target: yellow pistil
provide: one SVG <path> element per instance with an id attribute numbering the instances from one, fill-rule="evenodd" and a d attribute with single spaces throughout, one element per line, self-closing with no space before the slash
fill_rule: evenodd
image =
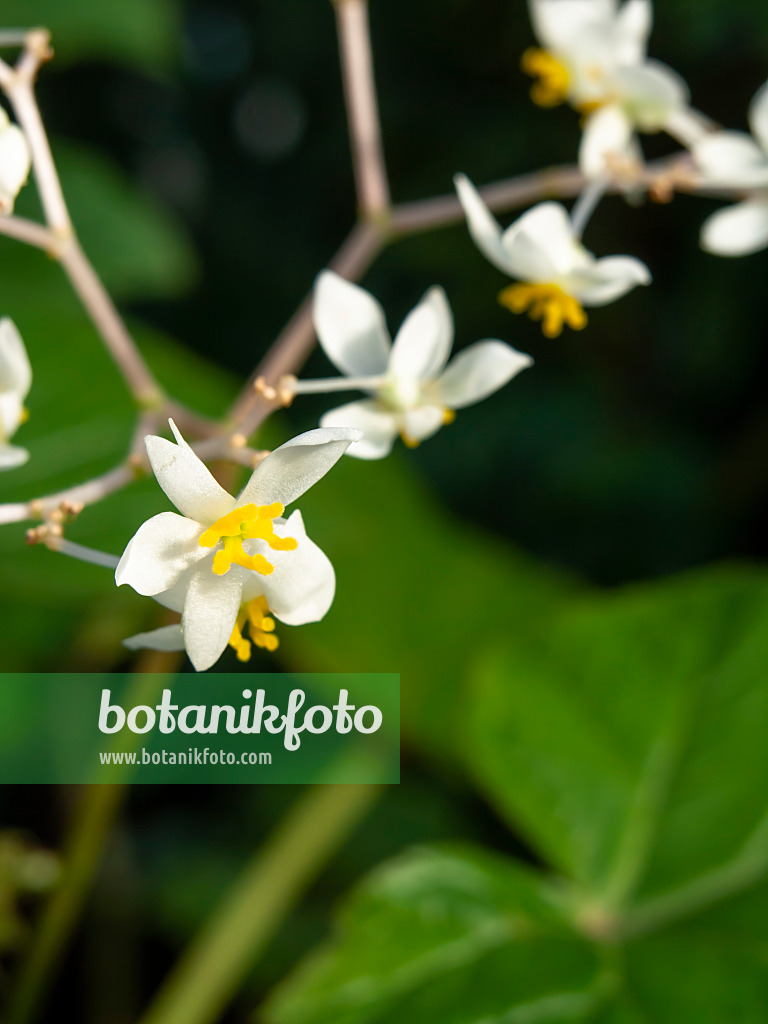
<path id="1" fill-rule="evenodd" d="M 499 296 L 499 302 L 517 314 L 527 311 L 532 320 L 542 320 L 542 331 L 547 338 L 554 338 L 560 336 L 564 323 L 575 330 L 582 330 L 587 325 L 587 315 L 579 302 L 555 284 L 515 284 L 504 289 Z"/>
<path id="2" fill-rule="evenodd" d="M 273 519 L 282 515 L 285 506 L 277 502 L 268 506 L 246 505 L 236 509 L 219 519 L 201 535 L 199 544 L 204 547 L 213 547 L 223 541 L 223 549 L 215 553 L 212 571 L 219 576 L 225 574 L 233 564 L 267 575 L 272 574 L 274 567 L 262 554 L 249 555 L 244 551 L 243 542 L 249 539 L 262 539 L 274 550 L 288 551 L 297 549 L 297 541 L 293 538 L 281 538 L 274 533 Z"/>
<path id="3" fill-rule="evenodd" d="M 242 606 L 228 644 L 235 650 L 238 660 L 245 662 L 250 660 L 253 645 L 272 652 L 279 646 L 279 639 L 274 635 L 275 621 L 269 614 L 269 608 L 265 597 L 261 596 Z M 250 639 L 244 638 L 243 631 L 247 625 Z"/>
<path id="4" fill-rule="evenodd" d="M 537 105 L 548 108 L 558 106 L 567 99 L 570 76 L 567 68 L 548 51 L 533 47 L 524 52 L 521 61 L 521 67 L 524 73 L 538 80 L 532 85 L 530 93 L 532 99 Z"/>

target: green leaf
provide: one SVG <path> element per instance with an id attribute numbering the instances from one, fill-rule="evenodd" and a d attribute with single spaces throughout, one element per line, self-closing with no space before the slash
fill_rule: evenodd
<path id="1" fill-rule="evenodd" d="M 179 32 L 178 5 L 172 0 L 132 0 L 128 3 L 104 3 L 99 0 L 36 0 L 32 6 L 25 0 L 5 0 L 2 7 L 3 25 L 9 27 L 31 27 L 41 25 L 51 30 L 56 57 L 56 67 L 85 59 L 110 59 L 141 68 L 149 69 L 164 65 L 175 54 Z"/>
<path id="2" fill-rule="evenodd" d="M 727 569 L 699 573 L 617 594 L 584 598 L 553 621 L 548 642 L 516 642 L 478 672 L 476 713 L 469 753 L 482 786 L 504 815 L 526 833 L 547 860 L 580 883 L 591 898 L 612 911 L 630 900 L 654 900 L 744 859 L 768 862 L 768 745 L 768 691 L 763 670 L 768 652 L 768 580 L 762 571 Z"/>
<path id="3" fill-rule="evenodd" d="M 438 1020 L 447 1023 L 580 1020 L 597 1001 L 603 983 L 599 956 L 563 922 L 555 897 L 532 872 L 481 852 L 426 849 L 412 852 L 371 875 L 352 896 L 339 922 L 337 941 L 310 960 L 270 1002 L 264 1016 L 274 1024 L 351 1024 L 362 1021 L 380 1023 Z"/>
<path id="4" fill-rule="evenodd" d="M 197 271 L 197 264 L 189 238 L 174 217 L 124 176 L 111 161 L 86 148 L 54 140 L 54 154 L 72 219 L 82 245 L 111 295 L 117 299 L 177 297 L 193 284 Z M 44 258 L 40 253 L 28 251 L 17 244 L 4 241 L 0 258 L 5 280 L 10 281 L 9 294 L 26 287 L 33 294 L 40 295 L 39 274 Z M 40 220 L 39 204 L 34 186 L 31 182 L 22 192 L 17 203 L 17 213 Z"/>
<path id="5" fill-rule="evenodd" d="M 510 629 L 502 651 L 482 654 L 472 680 L 466 754 L 484 792 L 516 831 L 522 831 L 549 866 L 536 870 L 481 853 L 418 852 L 376 872 L 351 896 L 334 937 L 285 982 L 265 1008 L 269 1024 L 386 1024 L 437 1019 L 457 1024 L 536 1022 L 599 1024 L 768 1023 L 768 677 L 768 576 L 764 571 L 724 567 L 612 593 L 574 595 L 551 617 L 548 634 Z"/>

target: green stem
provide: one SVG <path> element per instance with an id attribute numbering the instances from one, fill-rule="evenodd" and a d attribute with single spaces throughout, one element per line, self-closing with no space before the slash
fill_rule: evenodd
<path id="1" fill-rule="evenodd" d="M 380 788 L 366 785 L 325 785 L 313 787 L 305 793 L 264 847 L 256 854 L 197 937 L 188 948 L 139 1024 L 206 1024 L 216 1020 L 292 907 L 376 799 Z"/>
<path id="2" fill-rule="evenodd" d="M 19 972 L 7 1009 L 5 1024 L 31 1024 L 42 1007 L 45 997 L 49 995 L 51 983 L 84 905 L 126 792 L 129 785 L 122 784 L 94 784 L 86 786 L 74 816 L 63 855 L 63 868 L 60 883 L 46 907 Z M 132 703 L 155 703 L 163 686 L 163 676 L 151 672 L 137 675 L 126 699 Z M 155 663 L 145 659 L 147 667 Z"/>

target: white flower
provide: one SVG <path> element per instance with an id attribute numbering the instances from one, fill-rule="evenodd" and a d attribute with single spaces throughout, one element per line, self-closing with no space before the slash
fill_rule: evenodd
<path id="1" fill-rule="evenodd" d="M 7 469 L 22 465 L 28 460 L 29 454 L 26 449 L 7 443 L 27 417 L 24 401 L 30 390 L 32 379 L 32 371 L 23 341 L 13 322 L 8 318 L 3 318 L 0 322 L 0 469 Z"/>
<path id="2" fill-rule="evenodd" d="M 645 58 L 652 22 L 651 0 L 628 0 L 620 5 L 618 0 L 529 0 L 533 27 L 544 49 L 528 49 L 521 62 L 524 71 L 538 79 L 530 91 L 534 101 L 543 106 L 553 106 L 566 101 L 585 116 L 579 163 L 586 176 L 597 177 L 632 168 L 642 160 L 635 132 L 656 132 L 664 129 L 679 138 L 691 139 L 700 129 L 696 117 L 688 109 L 688 88 L 682 79 L 665 64 Z"/>
<path id="3" fill-rule="evenodd" d="M 637 285 L 650 283 L 651 275 L 644 263 L 630 256 L 616 256 L 597 259 L 576 238 L 567 211 L 559 203 L 547 202 L 534 206 L 503 232 L 470 180 L 458 174 L 455 179 L 458 195 L 466 215 L 470 232 L 479 249 L 499 269 L 524 283 L 509 286 L 501 292 L 498 300 L 516 314 L 527 310 L 532 318 L 542 320 L 542 333 L 551 338 L 558 336 L 565 324 L 576 330 L 582 329 L 588 321 L 583 306 L 602 306 L 618 299 Z"/>
<path id="4" fill-rule="evenodd" d="M 768 247 L 768 82 L 756 94 L 749 108 L 749 122 L 752 134 L 736 131 L 717 131 L 706 136 L 692 147 L 692 153 L 704 181 L 719 186 L 757 190 L 753 197 L 719 211 L 708 218 L 702 229 L 701 244 L 706 251 L 725 256 L 735 256 L 751 254 Z"/>
<path id="5" fill-rule="evenodd" d="M 322 620 L 332 602 L 335 589 L 334 569 L 326 556 L 307 536 L 298 510 L 287 519 L 281 518 L 285 508 L 325 475 L 359 434 L 352 430 L 313 430 L 290 440 L 261 461 L 237 499 L 224 491 L 170 422 L 178 444 L 153 435 L 146 438 L 147 452 L 157 481 L 182 515 L 166 511 L 144 523 L 127 546 L 115 573 L 118 586 L 126 584 L 182 615 L 181 623 L 130 638 L 125 645 L 132 649 L 185 650 L 198 672 L 213 666 L 229 643 L 242 661 L 249 660 L 252 643 L 273 651 L 277 645 L 274 617 L 291 626 Z"/>
<path id="6" fill-rule="evenodd" d="M 353 427 L 362 432 L 362 438 L 350 446 L 349 454 L 364 459 L 380 459 L 389 453 L 398 434 L 413 447 L 453 420 L 456 409 L 466 407 L 492 394 L 533 361 L 497 339 L 480 341 L 462 351 L 446 366 L 451 351 L 454 329 L 450 306 L 442 288 L 432 288 L 406 318 L 393 343 L 387 330 L 383 308 L 369 293 L 327 270 L 319 276 L 314 293 L 314 321 L 323 350 L 345 377 L 326 381 L 291 381 L 286 387 L 294 393 L 318 393 L 354 389 L 366 391 L 371 397 L 335 408 L 321 418 L 322 427 Z"/>
<path id="7" fill-rule="evenodd" d="M 11 123 L 4 109 L 0 106 L 0 214 L 11 214 L 15 199 L 27 179 L 31 164 L 29 149 L 25 136 L 18 126 Z"/>

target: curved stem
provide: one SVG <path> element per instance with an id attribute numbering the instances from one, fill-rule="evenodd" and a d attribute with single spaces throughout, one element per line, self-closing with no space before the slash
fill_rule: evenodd
<path id="1" fill-rule="evenodd" d="M 351 831 L 365 815 L 380 792 L 379 787 L 362 785 L 325 785 L 312 787 L 305 793 L 273 836 L 257 854 L 236 881 L 218 909 L 184 954 L 140 1024 L 209 1024 L 217 1019 L 266 945 L 297 901 Z"/>

